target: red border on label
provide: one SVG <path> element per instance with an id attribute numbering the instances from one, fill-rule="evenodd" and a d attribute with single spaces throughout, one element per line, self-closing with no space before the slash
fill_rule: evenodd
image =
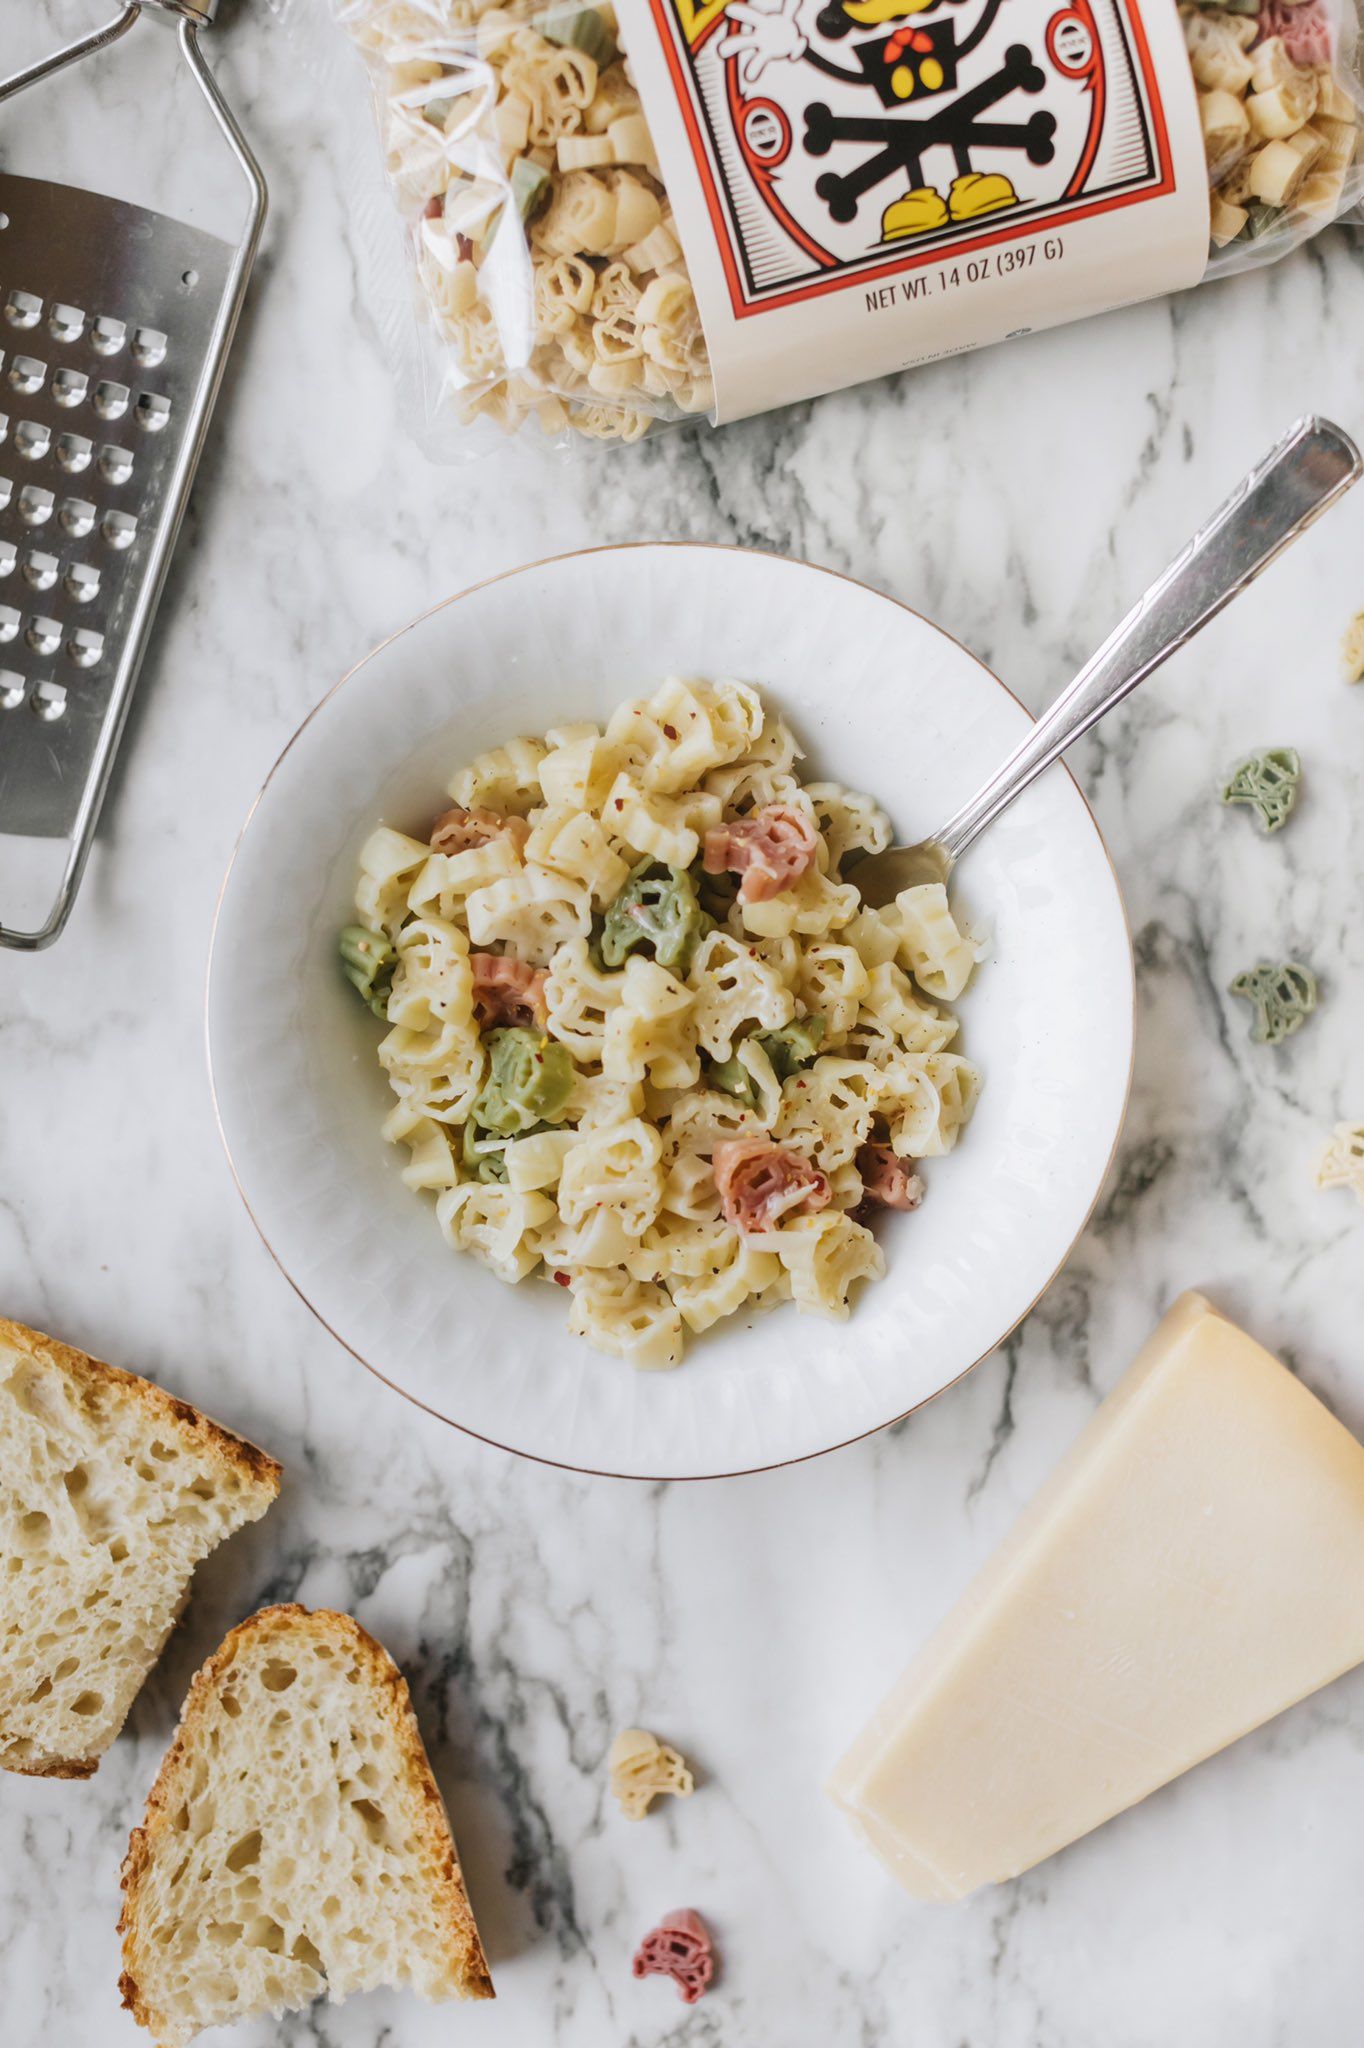
<path id="1" fill-rule="evenodd" d="M 1114 195 L 967 238 L 861 270 L 851 276 L 811 281 L 802 287 L 752 303 L 745 301 L 720 194 L 715 182 L 695 106 L 674 34 L 675 18 L 669 0 L 647 0 L 664 51 L 724 269 L 734 318 L 740 319 L 805 302 L 840 290 L 865 289 L 869 282 L 955 259 L 959 255 L 1040 234 L 1070 222 L 1093 217 L 1174 193 L 1175 181 L 1167 124 L 1142 18 L 1136 0 L 1121 0 L 1150 109 L 1161 180 L 1134 192 Z"/>

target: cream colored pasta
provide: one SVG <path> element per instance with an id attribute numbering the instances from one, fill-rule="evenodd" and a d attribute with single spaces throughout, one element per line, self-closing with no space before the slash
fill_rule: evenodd
<path id="1" fill-rule="evenodd" d="M 857 1284 L 885 1271 L 873 1222 L 879 1208 L 913 1208 L 924 1190 L 910 1166 L 956 1145 L 980 1088 L 977 1070 L 952 1050 L 957 1021 L 940 1004 L 963 990 L 982 949 L 960 926 L 942 888 L 907 891 L 887 911 L 864 910 L 856 889 L 857 860 L 888 842 L 890 823 L 871 798 L 827 782 L 801 784 L 795 738 L 748 684 L 672 678 L 599 723 L 579 721 L 485 750 L 449 781 L 454 807 L 432 820 L 430 840 L 381 825 L 361 850 L 356 924 L 341 936 L 346 972 L 387 1025 L 376 1051 L 397 1099 L 382 1134 L 406 1152 L 405 1182 L 432 1196 L 445 1239 L 510 1284 L 537 1273 L 565 1290 L 571 1331 L 642 1368 L 678 1364 L 685 1340 L 737 1313 L 792 1300 L 798 1311 L 845 1316 Z M 525 48 L 527 121 L 553 125 L 582 88 L 575 65 L 543 79 Z"/>
<path id="2" fill-rule="evenodd" d="M 338 12 L 368 58 L 379 104 L 388 174 L 413 238 L 418 279 L 445 357 L 449 402 L 462 420 L 486 419 L 508 433 L 532 419 L 549 435 L 571 429 L 591 438 L 636 440 L 653 422 L 709 412 L 715 399 L 696 301 L 610 0 L 514 0 L 510 6 L 491 0 L 338 0 Z"/>

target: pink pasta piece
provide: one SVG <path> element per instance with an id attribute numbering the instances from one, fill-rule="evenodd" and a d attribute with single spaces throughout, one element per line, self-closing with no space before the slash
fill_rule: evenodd
<path id="1" fill-rule="evenodd" d="M 440 815 L 432 827 L 430 842 L 435 852 L 451 855 L 482 846 L 499 837 L 507 837 L 520 852 L 529 834 L 529 825 L 525 819 L 513 816 L 503 816 L 481 807 L 466 809 L 457 805 Z"/>
<path id="2" fill-rule="evenodd" d="M 533 967 L 515 957 L 474 952 L 470 957 L 473 983 L 473 997 L 481 1029 L 503 1024 L 545 1026 L 547 1014 L 545 998 L 546 970 Z"/>
<path id="3" fill-rule="evenodd" d="M 816 863 L 818 836 L 811 822 L 794 806 L 775 803 L 706 831 L 703 866 L 708 875 L 729 871 L 741 874 L 740 900 L 761 903 L 789 888 Z"/>
<path id="4" fill-rule="evenodd" d="M 816 1212 L 832 1200 L 828 1176 L 798 1152 L 773 1144 L 763 1136 L 722 1141 L 715 1146 L 712 1169 L 726 1220 L 744 1236 L 770 1229 L 786 1216 Z"/>
<path id="5" fill-rule="evenodd" d="M 689 1908 L 666 1914 L 657 1927 L 644 1937 L 633 1959 L 632 1972 L 637 1979 L 654 1974 L 668 1976 L 676 1982 L 681 1998 L 689 2005 L 696 2003 L 710 1986 L 714 1973 L 714 1951 L 709 1934 L 699 1914 Z"/>
<path id="6" fill-rule="evenodd" d="M 871 1141 L 861 1147 L 856 1156 L 856 1165 L 863 1182 L 863 1201 L 879 1207 L 905 1211 L 917 1208 L 923 1199 L 924 1185 L 920 1176 L 886 1144 Z"/>
<path id="7" fill-rule="evenodd" d="M 1263 0 L 1258 20 L 1259 40 L 1277 36 L 1282 38 L 1286 54 L 1294 64 L 1305 67 L 1323 67 L 1330 63 L 1332 51 L 1332 36 L 1330 24 L 1318 0 L 1303 0 L 1303 4 L 1289 4 L 1289 0 Z"/>

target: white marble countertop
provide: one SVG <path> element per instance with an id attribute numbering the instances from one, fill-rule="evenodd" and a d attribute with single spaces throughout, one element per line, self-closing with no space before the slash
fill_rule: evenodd
<path id="1" fill-rule="evenodd" d="M 211 1118 L 202 1047 L 202 981 L 212 905 L 237 828 L 274 754 L 335 675 L 390 628 L 468 581 L 548 552 L 611 539 L 678 536 L 779 549 L 848 571 L 927 611 L 1040 706 L 1193 525 L 1297 411 L 1312 407 L 1364 428 L 1364 249 L 1337 229 L 1272 271 L 937 367 L 743 427 L 561 465 L 521 450 L 466 470 L 433 469 L 398 428 L 336 192 L 340 138 L 260 9 L 240 8 L 216 58 L 268 166 L 275 201 L 267 249 L 83 893 L 66 937 L 40 958 L 0 954 L 0 1308 L 160 1380 L 268 1445 L 288 1470 L 278 1509 L 206 1566 L 184 1623 L 102 1771 L 90 1784 L 0 1783 L 0 2011 L 6 2048 L 109 2048 L 141 2038 L 117 2006 L 117 1868 L 192 1669 L 242 1613 L 280 1597 L 350 1607 L 404 1663 L 456 1827 L 500 1994 L 495 2007 L 449 2013 L 385 1994 L 238 2034 L 243 2048 L 279 2043 L 719 2048 L 1093 2048 L 1333 2048 L 1358 2033 L 1358 1902 L 1364 1890 L 1364 1672 L 1358 1672 L 1019 1882 L 937 1910 L 902 1899 L 819 1796 L 822 1777 L 879 1694 L 988 1553 L 1178 1289 L 1202 1284 L 1363 1429 L 1362 1212 L 1311 1184 L 1324 1133 L 1364 1109 L 1364 940 L 1359 859 L 1364 697 L 1338 680 L 1337 639 L 1364 596 L 1364 492 L 1331 517 L 1081 751 L 1076 763 L 1123 878 L 1141 968 L 1132 1114 L 1105 1200 L 1059 1281 L 1005 1349 L 910 1423 L 821 1462 L 742 1482 L 654 1488 L 580 1480 L 508 1459 L 423 1416 L 369 1377 L 316 1326 L 260 1245 L 231 1184 Z M 678 1741 L 702 1773 L 697 1798 L 631 1829 L 606 1798 L 603 1759 L 613 1730 L 638 1719 Z M 1280 1053 L 1257 1050 L 1224 986 L 1240 966 L 1281 952 L 1307 958 L 1322 977 L 1321 1013 Z M 707 1914 L 723 1955 L 723 1982 L 693 2013 L 628 1969 L 638 1935 L 681 1903 Z M 1214 791 L 1240 750 L 1277 742 L 1302 751 L 1307 794 L 1287 833 L 1266 843 Z M 4 159 L 19 169 L 56 128 L 98 161 L 98 120 L 140 105 L 132 57 L 61 88 L 60 119 L 6 128 Z M 82 0 L 4 9 L 0 63 L 94 18 Z M 142 131 L 152 152 L 173 147 L 179 106 Z"/>

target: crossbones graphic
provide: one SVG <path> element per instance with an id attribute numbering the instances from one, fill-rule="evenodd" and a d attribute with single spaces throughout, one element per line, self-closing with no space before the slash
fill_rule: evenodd
<path id="1" fill-rule="evenodd" d="M 881 213 L 881 237 L 890 242 L 1017 206 L 1019 196 L 1009 176 L 974 169 L 971 151 L 983 147 L 1021 150 L 1032 165 L 1046 165 L 1054 155 L 1055 116 L 1041 110 L 1024 122 L 981 118 L 1015 90 L 1033 94 L 1044 89 L 1047 77 L 1021 42 L 1009 46 L 997 72 L 958 92 L 960 63 L 988 36 L 1004 0 L 987 0 L 974 27 L 960 42 L 950 15 L 925 23 L 919 17 L 965 0 L 827 0 L 815 24 L 825 40 L 840 40 L 858 28 L 889 28 L 889 34 L 863 37 L 850 48 L 855 66 L 843 65 L 811 46 L 797 19 L 803 0 L 732 0 L 726 19 L 736 25 L 717 43 L 718 56 L 737 65 L 740 85 L 748 91 L 770 64 L 804 62 L 830 76 L 873 91 L 886 113 L 862 116 L 835 115 L 822 101 L 806 106 L 804 148 L 813 157 L 826 156 L 837 143 L 864 143 L 880 146 L 849 173 L 826 172 L 814 186 L 835 222 L 850 223 L 863 196 L 890 177 L 905 176 L 909 188 Z M 945 196 L 925 179 L 924 158 L 935 146 L 950 150 L 957 174 Z M 909 113 L 908 102 L 937 101 L 923 116 Z"/>

